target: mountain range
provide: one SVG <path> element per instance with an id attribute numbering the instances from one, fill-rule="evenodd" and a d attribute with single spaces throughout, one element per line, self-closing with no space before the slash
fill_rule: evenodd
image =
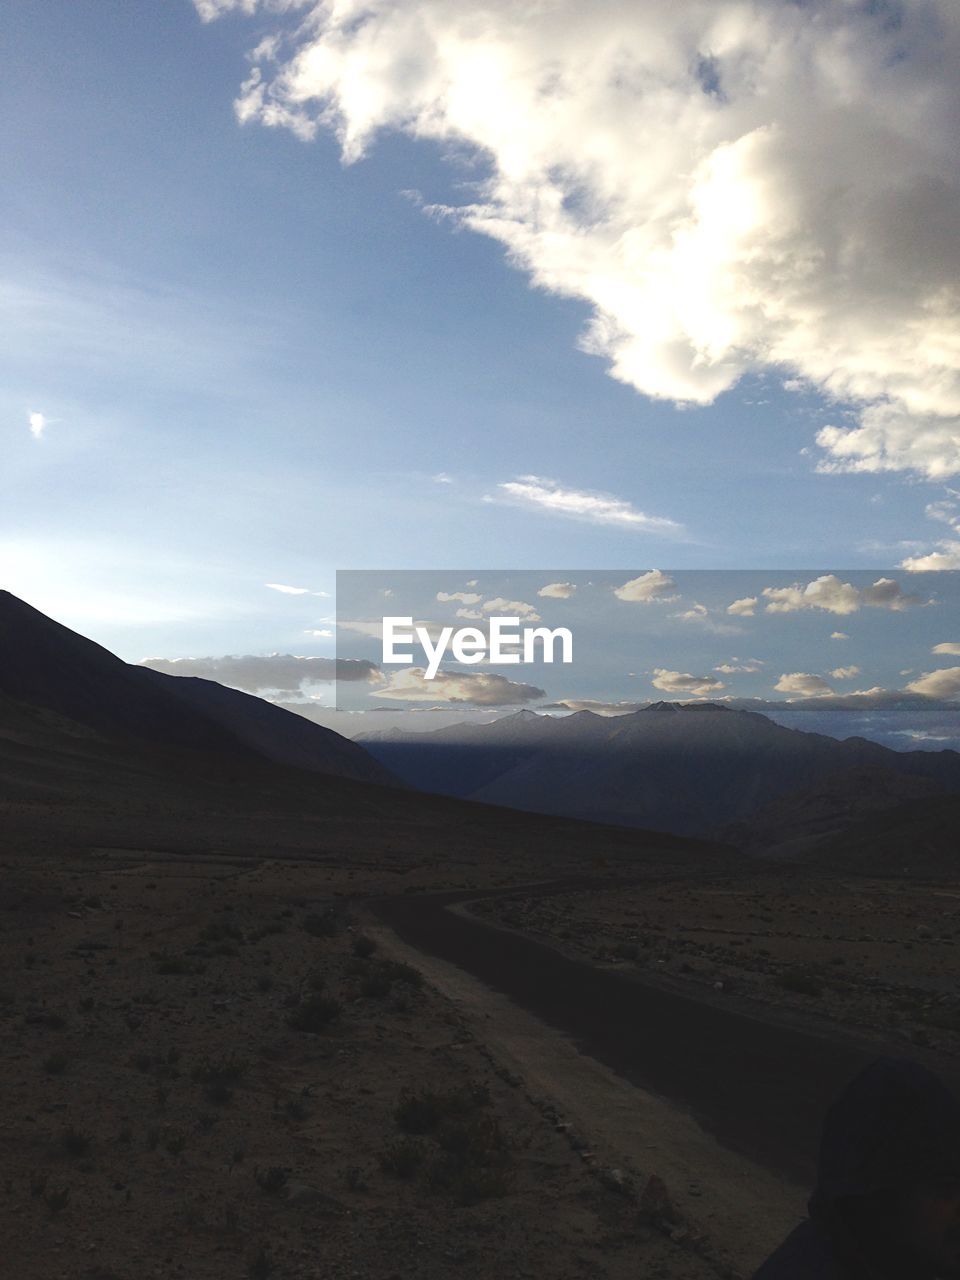
<path id="1" fill-rule="evenodd" d="M 899 803 L 960 792 L 960 752 L 897 751 L 856 736 L 844 740 L 782 727 L 761 714 L 708 703 L 688 704 L 661 702 L 628 714 L 607 717 L 585 710 L 562 718 L 525 710 L 486 724 L 458 724 L 422 734 L 396 729 L 357 737 L 358 741 L 399 778 L 419 789 L 528 810 L 725 840 L 756 850 L 799 851 L 858 820 Z"/>

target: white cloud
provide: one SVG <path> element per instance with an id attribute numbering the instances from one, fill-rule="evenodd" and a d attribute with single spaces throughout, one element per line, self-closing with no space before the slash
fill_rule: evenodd
<path id="1" fill-rule="evenodd" d="M 497 488 L 516 504 L 533 507 L 602 524 L 610 524 L 639 531 L 670 535 L 679 535 L 683 528 L 672 520 L 647 514 L 636 509 L 627 501 L 608 495 L 562 488 L 554 481 L 535 476 L 523 476 L 516 481 L 500 483 Z"/>
<path id="2" fill-rule="evenodd" d="M 324 591 L 314 591 L 307 588 L 275 583 L 265 583 L 264 586 L 279 593 L 297 596 L 309 595 L 324 598 L 329 598 L 329 593 Z"/>
<path id="3" fill-rule="evenodd" d="M 269 39 L 237 102 L 238 119 L 287 128 L 307 139 L 323 127 L 335 131 L 347 162 L 363 157 L 378 132 L 393 130 L 481 156 L 488 167 L 474 203 L 446 215 L 498 241 L 538 287 L 587 302 L 593 315 L 581 345 L 607 361 L 612 376 L 651 396 L 704 405 L 758 367 L 856 406 L 857 418 L 825 426 L 817 437 L 829 469 L 866 471 L 911 470 L 933 477 L 960 471 L 960 314 L 955 303 L 960 248 L 957 114 L 960 10 L 952 0 L 913 0 L 905 4 L 688 0 L 558 0 L 519 8 L 512 0 L 488 0 L 481 9 L 458 0 L 279 0 L 263 0 L 259 11 L 306 11 L 281 41 Z M 194 0 L 202 18 L 255 9 L 255 0 Z"/>
<path id="4" fill-rule="evenodd" d="M 483 615 L 480 611 L 470 608 L 461 607 L 454 612 L 456 617 L 472 620 L 483 620 Z"/>
<path id="5" fill-rule="evenodd" d="M 333 630 L 326 628 L 309 630 L 306 630 L 305 633 L 316 638 L 332 638 L 334 634 Z"/>
<path id="6" fill-rule="evenodd" d="M 511 681 L 504 676 L 483 672 L 449 672 L 440 670 L 432 680 L 426 680 L 424 668 L 409 668 L 392 674 L 385 688 L 377 690 L 377 697 L 403 701 L 424 701 L 450 703 L 466 703 L 478 706 L 509 706 L 527 703 L 545 697 L 545 691 L 531 685 Z"/>
<path id="7" fill-rule="evenodd" d="M 938 544 L 941 550 L 921 556 L 907 558 L 901 562 L 900 567 L 910 572 L 923 572 L 953 570 L 960 569 L 960 540 L 943 540 Z"/>
<path id="8" fill-rule="evenodd" d="M 797 584 L 787 587 L 771 587 L 763 589 L 762 594 L 768 601 L 766 611 L 770 613 L 789 613 L 817 609 L 840 615 L 850 615 L 864 606 L 900 611 L 910 606 L 922 603 L 919 597 L 905 592 L 894 579 L 882 578 L 863 588 L 858 588 L 831 574 L 818 577 L 804 587 Z M 842 633 L 834 633 L 834 638 L 839 638 Z"/>
<path id="9" fill-rule="evenodd" d="M 576 585 L 568 582 L 557 582 L 547 584 L 538 590 L 538 597 L 544 598 L 561 599 L 567 599 L 573 596 L 576 590 Z"/>
<path id="10" fill-rule="evenodd" d="M 736 616 L 752 617 L 755 613 L 755 609 L 758 602 L 758 597 L 745 597 L 734 601 L 727 608 L 727 613 Z"/>
<path id="11" fill-rule="evenodd" d="M 208 22 L 231 12 L 238 11 L 249 16 L 256 12 L 259 0 L 193 0 L 199 15 L 204 22 Z"/>
<path id="12" fill-rule="evenodd" d="M 698 697 L 710 695 L 726 687 L 724 683 L 709 675 L 695 675 L 661 668 L 656 668 L 651 683 L 657 688 L 669 693 L 686 694 Z"/>
<path id="13" fill-rule="evenodd" d="M 943 655 L 960 656 L 960 643 L 954 642 L 945 642 L 935 645 L 932 650 L 932 654 Z"/>
<path id="14" fill-rule="evenodd" d="M 500 597 L 485 601 L 482 608 L 489 614 L 495 614 L 501 616 L 515 616 L 525 621 L 534 622 L 542 620 L 533 605 L 524 602 L 508 600 Z"/>
<path id="15" fill-rule="evenodd" d="M 849 640 L 850 638 L 849 634 L 841 631 L 835 631 L 831 633 L 830 639 L 840 641 Z"/>
<path id="16" fill-rule="evenodd" d="M 709 616 L 709 609 L 700 603 L 695 602 L 691 607 L 684 611 L 671 615 L 672 617 L 685 621 L 698 622 L 706 620 Z"/>
<path id="17" fill-rule="evenodd" d="M 34 439 L 40 440 L 49 421 L 43 413 L 36 411 L 30 411 L 28 418 L 29 429 Z"/>
<path id="18" fill-rule="evenodd" d="M 960 666 L 924 673 L 906 686 L 909 691 L 933 698 L 952 699 L 960 696 Z"/>
<path id="19" fill-rule="evenodd" d="M 659 602 L 664 603 L 676 601 L 680 597 L 675 593 L 676 581 L 659 570 L 652 570 L 633 579 L 614 589 L 614 593 L 619 599 L 630 602 L 643 603 Z"/>
<path id="20" fill-rule="evenodd" d="M 716 666 L 714 670 L 722 674 L 750 673 L 756 673 L 765 665 L 761 660 L 750 658 L 741 660 L 733 656 L 728 662 Z"/>
<path id="21" fill-rule="evenodd" d="M 851 679 L 861 673 L 861 669 L 855 665 L 836 668 L 829 672 L 830 678 L 841 680 Z"/>
<path id="22" fill-rule="evenodd" d="M 822 676 L 806 673 L 792 673 L 782 675 L 774 687 L 776 691 L 805 697 L 829 695 L 835 692 Z"/>
<path id="23" fill-rule="evenodd" d="M 436 595 L 436 599 L 440 602 L 458 602 L 462 604 L 469 605 L 480 603 L 481 596 L 475 593 L 461 592 L 456 592 L 450 593 L 439 591 Z"/>
<path id="24" fill-rule="evenodd" d="M 441 484 L 452 484 L 453 480 L 451 476 L 443 472 L 439 472 L 430 477 L 434 483 Z"/>

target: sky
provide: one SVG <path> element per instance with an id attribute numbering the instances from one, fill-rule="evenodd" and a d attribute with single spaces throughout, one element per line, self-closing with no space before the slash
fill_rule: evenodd
<path id="1" fill-rule="evenodd" d="M 337 570 L 623 570 L 625 580 L 654 571 L 777 569 L 804 587 L 825 573 L 867 570 L 899 580 L 960 568 L 960 76 L 960 10 L 948 0 L 599 0 L 595 3 L 437 0 L 174 0 L 139 6 L 115 0 L 10 0 L 0 20 L 0 212 L 0 457 L 0 585 L 132 661 L 275 654 L 333 659 Z"/>

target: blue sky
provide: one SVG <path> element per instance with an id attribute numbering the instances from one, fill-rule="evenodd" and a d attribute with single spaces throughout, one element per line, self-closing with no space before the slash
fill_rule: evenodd
<path id="1" fill-rule="evenodd" d="M 790 70 L 828 64 L 855 107 L 839 135 L 861 156 L 858 130 L 879 116 L 865 72 L 894 64 L 878 6 L 848 8 L 861 29 L 827 30 L 816 62 L 787 5 L 766 7 L 782 26 L 741 37 L 712 27 L 723 5 L 682 4 L 692 27 L 675 37 L 714 49 L 725 100 L 708 102 L 716 143 L 683 198 L 699 219 L 666 283 L 649 284 L 643 252 L 660 230 L 637 184 L 609 193 L 602 163 L 569 178 L 553 222 L 529 211 L 558 192 L 530 174 L 572 171 L 557 139 L 523 114 L 528 49 L 560 38 L 519 7 L 492 5 L 513 76 L 449 102 L 429 86 L 451 70 L 425 61 L 406 89 L 407 31 L 390 23 L 402 15 L 434 34 L 452 31 L 467 10 L 436 0 L 345 6 L 358 19 L 348 31 L 297 28 L 314 6 L 214 0 L 139 6 L 86 0 L 12 1 L 2 18 L 0 252 L 4 302 L 0 415 L 3 443 L 0 579 L 8 589 L 130 659 L 250 653 L 334 654 L 330 599 L 276 592 L 266 582 L 332 593 L 336 569 L 502 567 L 859 569 L 900 564 L 956 569 L 958 455 L 952 335 L 932 315 L 927 276 L 950 268 L 930 214 L 932 200 L 955 235 L 956 190 L 948 185 L 950 136 L 939 127 L 956 100 L 898 114 L 928 140 L 920 161 L 888 145 L 872 168 L 858 159 L 848 186 L 865 194 L 859 206 L 829 216 L 867 256 L 838 299 L 829 280 L 807 272 L 802 297 L 758 274 L 737 276 L 757 303 L 724 302 L 725 275 L 708 297 L 672 313 L 673 284 L 732 260 L 752 264 L 788 194 L 804 255 L 817 246 L 822 209 L 807 200 L 805 155 L 787 145 L 764 152 L 764 120 L 807 134 L 775 95 L 755 102 L 734 80 L 743 57 L 770 61 L 790 35 Z M 948 5 L 906 6 L 899 60 L 882 89 L 893 119 L 924 82 L 945 85 L 959 30 Z M 673 31 L 670 5 L 600 5 L 581 46 L 623 26 L 628 36 Z M 654 173 L 661 150 L 689 156 L 682 118 L 668 128 L 644 104 L 647 144 L 636 152 L 636 174 Z M 608 102 L 575 90 L 556 111 L 591 147 Z M 332 81 L 304 86 L 304 55 L 322 50 L 339 58 Z M 363 16 L 377 21 L 383 85 L 374 83 L 363 40 Z M 457 28 L 463 78 L 489 49 Z M 850 155 L 826 139 L 821 174 L 850 169 Z M 909 327 L 908 359 L 875 320 L 882 301 L 890 327 Z M 589 355 L 577 343 L 599 313 L 608 326 Z M 678 90 L 669 48 L 650 75 Z M 629 298 L 617 294 L 623 261 L 639 273 Z M 344 86 L 359 66 L 366 99 L 348 99 Z M 888 174 L 900 163 L 902 182 L 887 208 Z M 834 110 L 819 79 L 808 100 Z M 725 210 L 743 207 L 745 220 L 731 231 Z M 234 109 L 246 81 L 246 124 Z M 473 221 L 448 211 L 474 203 Z M 574 55 L 557 44 L 556 67 Z"/>

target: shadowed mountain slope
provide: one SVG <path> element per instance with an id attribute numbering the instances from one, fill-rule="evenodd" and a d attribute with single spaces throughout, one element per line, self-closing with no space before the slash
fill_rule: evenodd
<path id="1" fill-rule="evenodd" d="M 357 745 L 330 730 L 255 697 L 208 681 L 167 675 L 124 662 L 109 651 L 56 622 L 8 592 L 0 590 L 0 692 L 22 703 L 47 709 L 109 736 L 135 739 L 159 747 L 214 753 L 233 758 L 263 759 L 300 769 L 395 785 L 392 775 Z"/>
<path id="2" fill-rule="evenodd" d="M 783 823 L 796 825 L 798 817 L 785 798 L 815 789 L 819 792 L 818 835 L 838 828 L 858 814 L 861 801 L 876 809 L 878 792 L 889 791 L 891 804 L 906 796 L 960 791 L 960 754 L 953 752 L 897 752 L 859 737 L 843 740 L 782 727 L 760 714 L 711 704 L 659 703 L 627 715 L 604 718 L 586 710 L 560 719 L 525 711 L 486 725 L 451 726 L 428 734 L 390 733 L 357 738 L 382 762 L 404 780 L 420 788 L 528 810 L 659 829 L 686 835 L 729 835 L 730 824 L 740 824 L 739 837 L 755 815 L 767 810 L 763 846 L 781 841 L 770 806 L 784 800 Z M 803 811 L 810 805 L 799 795 L 795 807 Z"/>

